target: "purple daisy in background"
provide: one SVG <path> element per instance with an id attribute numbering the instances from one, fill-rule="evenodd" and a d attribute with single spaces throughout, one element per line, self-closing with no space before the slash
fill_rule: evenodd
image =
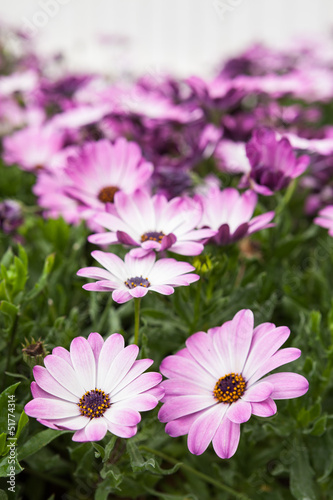
<path id="1" fill-rule="evenodd" d="M 131 246 L 139 247 L 130 251 L 131 255 L 135 257 L 143 257 L 153 250 L 160 252 L 167 249 L 179 254 L 192 256 L 200 254 L 204 248 L 202 241 L 214 235 L 216 231 L 209 229 L 195 229 L 201 219 L 202 213 L 201 204 L 189 198 L 175 198 L 168 202 L 167 198 L 162 195 L 156 195 L 151 198 L 146 192 L 137 191 L 132 195 L 128 195 L 122 192 L 115 193 L 114 205 L 108 207 L 111 213 L 107 211 L 96 214 L 93 221 L 110 231 L 92 235 L 88 238 L 90 242 L 101 245 L 120 243 Z"/>
<path id="2" fill-rule="evenodd" d="M 18 164 L 23 170 L 34 170 L 41 168 L 49 167 L 55 155 L 60 152 L 63 146 L 65 138 L 64 133 L 50 126 L 35 126 L 27 127 L 14 133 L 10 136 L 5 137 L 3 142 L 4 148 L 4 159 L 7 164 Z"/>
<path id="3" fill-rule="evenodd" d="M 236 188 L 227 188 L 221 191 L 218 187 L 213 187 L 204 195 L 196 194 L 196 199 L 201 201 L 203 208 L 203 213 L 200 225 L 202 227 L 208 227 L 217 231 L 216 235 L 212 237 L 210 241 L 220 245 L 226 245 L 234 242 L 246 236 L 263 229 L 274 226 L 274 224 L 269 222 L 274 218 L 274 210 L 252 218 L 257 202 L 257 197 L 256 193 L 252 191 L 247 191 L 241 194 Z"/>
<path id="4" fill-rule="evenodd" d="M 137 424 L 141 421 L 140 411 L 146 411 L 155 408 L 164 391 L 159 385 L 162 378 L 160 374 L 155 372 L 142 373 L 154 363 L 151 359 L 136 360 L 139 350 L 136 345 L 124 346 L 124 339 L 120 334 L 116 333 L 108 337 L 105 342 L 99 333 L 91 333 L 88 338 L 76 337 L 71 343 L 69 352 L 62 347 L 56 347 L 44 360 L 45 367 L 35 366 L 33 370 L 35 381 L 30 385 L 34 399 L 26 404 L 25 409 L 26 414 L 37 419 L 40 423 L 56 430 L 65 429 L 76 431 L 73 437 L 73 441 L 97 441 L 103 439 L 108 430 L 116 436 L 127 438 L 134 436 L 137 431 Z"/>
<path id="5" fill-rule="evenodd" d="M 287 399 L 303 396 L 308 390 L 308 381 L 301 375 L 289 372 L 281 372 L 265 376 L 269 372 L 278 367 L 295 360 L 302 352 L 296 348 L 279 349 L 289 336 L 290 330 L 286 327 L 277 327 L 271 323 L 264 323 L 253 329 L 253 314 L 251 310 L 241 310 L 229 321 L 218 327 L 210 329 L 208 333 L 198 332 L 187 339 L 185 348 L 177 353 L 164 359 L 159 370 L 168 380 L 163 381 L 161 385 L 165 390 L 164 403 L 158 415 L 161 422 L 167 423 L 165 431 L 172 437 L 188 434 L 188 446 L 191 453 L 199 456 L 206 450 L 211 441 L 215 451 L 220 458 L 229 458 L 234 455 L 238 446 L 240 435 L 240 424 L 248 421 L 252 414 L 263 417 L 273 416 L 277 410 L 274 399 Z"/>
<path id="6" fill-rule="evenodd" d="M 144 160 L 138 145 L 123 138 L 118 138 L 113 145 L 105 139 L 94 142 L 89 142 L 85 144 L 75 157 L 70 157 L 65 172 L 69 180 L 66 190 L 68 195 L 92 211 L 105 210 L 105 203 L 113 202 L 115 193 L 121 190 L 127 193 L 132 193 L 137 189 L 145 186 L 153 171 L 153 165 Z M 87 210 L 90 215 L 91 211 Z"/>
<path id="7" fill-rule="evenodd" d="M 329 205 L 322 209 L 319 213 L 319 217 L 318 217 L 314 219 L 314 223 L 324 228 L 328 228 L 328 234 L 333 237 L 333 205 Z"/>
<path id="8" fill-rule="evenodd" d="M 174 287 L 182 286 L 186 286 L 198 280 L 199 276 L 195 274 L 188 274 L 196 268 L 185 262 L 179 262 L 174 259 L 161 259 L 155 262 L 155 254 L 151 252 L 143 258 L 136 258 L 127 253 L 124 261 L 114 254 L 97 251 L 93 251 L 91 255 L 106 269 L 95 267 L 89 267 L 83 268 L 78 271 L 77 275 L 97 280 L 97 282 L 83 285 L 83 288 L 90 291 L 99 291 L 108 292 L 112 291 L 112 296 L 113 300 L 119 303 L 123 303 L 133 298 L 139 298 L 144 296 L 150 291 L 154 291 L 166 295 L 171 295 L 174 291 Z"/>
<path id="9" fill-rule="evenodd" d="M 276 191 L 280 190 L 287 187 L 291 180 L 300 176 L 306 169 L 309 163 L 309 157 L 305 155 L 296 158 L 294 151 L 288 139 L 284 137 L 278 141 L 273 130 L 266 128 L 262 128 L 254 131 L 252 138 L 246 145 L 246 153 L 251 165 L 251 171 L 242 181 L 241 186 L 245 187 L 249 186 L 258 193 L 266 196 L 270 196 Z"/>

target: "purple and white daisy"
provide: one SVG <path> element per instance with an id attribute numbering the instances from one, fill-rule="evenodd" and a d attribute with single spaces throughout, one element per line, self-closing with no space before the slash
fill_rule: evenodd
<path id="1" fill-rule="evenodd" d="M 318 217 L 314 219 L 314 223 L 324 228 L 328 228 L 328 234 L 333 237 L 333 205 L 329 205 L 322 209 L 319 213 L 319 217 Z"/>
<path id="2" fill-rule="evenodd" d="M 137 433 L 137 425 L 141 419 L 140 411 L 146 411 L 155 408 L 164 391 L 159 385 L 162 376 L 157 372 L 142 373 L 154 363 L 151 359 L 136 360 L 139 350 L 135 344 L 124 347 L 124 339 L 120 334 L 116 333 L 108 337 L 105 342 L 98 332 L 89 334 L 88 340 L 82 337 L 76 337 L 71 343 L 69 352 L 62 347 L 53 348 L 52 355 L 46 356 L 44 360 L 45 367 L 35 365 L 33 372 L 35 380 L 30 386 L 34 399 L 25 406 L 26 414 L 37 419 L 40 423 L 56 430 L 65 429 L 76 431 L 73 437 L 73 441 L 97 441 L 103 439 L 108 431 L 119 437 L 130 438 Z"/>
<path id="3" fill-rule="evenodd" d="M 69 185 L 66 190 L 67 194 L 89 209 L 104 211 L 106 202 L 113 202 L 115 193 L 120 190 L 131 194 L 137 189 L 145 186 L 153 171 L 153 165 L 145 161 L 138 145 L 123 138 L 119 138 L 114 144 L 104 139 L 99 141 L 86 143 L 75 157 L 70 157 L 65 172 L 69 180 Z"/>
<path id="4" fill-rule="evenodd" d="M 252 138 L 246 145 L 246 153 L 251 165 L 251 170 L 247 178 L 242 181 L 242 187 L 250 185 L 252 189 L 262 195 L 269 196 L 275 192 L 288 186 L 291 180 L 300 176 L 306 169 L 309 163 L 309 157 L 305 155 L 296 158 L 294 151 L 289 141 L 285 136 L 278 141 L 273 130 L 266 128 L 262 128 L 254 131 Z"/>
<path id="5" fill-rule="evenodd" d="M 89 267 L 83 268 L 78 271 L 77 275 L 97 280 L 97 282 L 83 285 L 83 288 L 90 291 L 101 291 L 108 292 L 112 291 L 112 296 L 113 300 L 119 303 L 123 303 L 133 298 L 139 298 L 144 296 L 150 291 L 154 291 L 168 296 L 174 292 L 174 287 L 182 286 L 186 286 L 198 280 L 199 276 L 195 274 L 188 274 L 196 268 L 185 262 L 181 262 L 169 258 L 165 259 L 161 259 L 155 262 L 155 254 L 151 252 L 143 258 L 135 258 L 128 253 L 125 257 L 124 261 L 114 254 L 97 251 L 93 251 L 92 255 L 105 269 L 97 267 Z"/>
<path id="6" fill-rule="evenodd" d="M 286 327 L 277 327 L 271 323 L 264 323 L 253 329 L 253 313 L 249 310 L 241 310 L 229 321 L 218 327 L 210 329 L 208 333 L 198 332 L 187 339 L 185 348 L 163 360 L 160 370 L 167 379 L 161 383 L 166 395 L 162 399 L 163 405 L 159 412 L 159 421 L 167 423 L 165 431 L 171 436 L 175 437 L 188 434 L 188 445 L 190 452 L 196 455 L 202 454 L 212 441 L 214 450 L 220 458 L 230 458 L 236 451 L 240 436 L 240 424 L 248 421 L 252 414 L 263 417 L 273 416 L 277 410 L 274 399 L 288 399 L 302 396 L 308 389 L 308 381 L 301 375 L 289 372 L 283 372 L 267 375 L 273 369 L 297 359 L 301 353 L 297 348 L 279 349 L 289 336 L 290 330 Z"/>
<path id="7" fill-rule="evenodd" d="M 197 195 L 196 199 L 200 200 L 203 206 L 203 214 L 200 227 L 208 227 L 217 231 L 217 234 L 211 238 L 211 241 L 219 245 L 226 245 L 234 242 L 246 236 L 263 229 L 274 226 L 274 224 L 269 222 L 274 218 L 274 211 L 267 212 L 251 219 L 257 203 L 257 196 L 255 192 L 249 190 L 243 193 L 234 188 L 227 188 L 221 191 L 216 187 L 212 187 L 206 195 Z"/>
<path id="8" fill-rule="evenodd" d="M 98 233 L 88 237 L 90 242 L 101 245 L 118 243 L 138 247 L 130 251 L 131 255 L 135 257 L 142 257 L 153 251 L 161 252 L 168 249 L 178 254 L 191 256 L 200 254 L 204 248 L 202 240 L 213 236 L 216 232 L 210 229 L 195 229 L 200 221 L 202 214 L 201 204 L 189 198 L 175 198 L 168 202 L 167 198 L 162 195 L 156 195 L 151 198 L 146 192 L 137 191 L 132 195 L 128 195 L 122 192 L 115 193 L 114 204 L 108 208 L 111 212 L 99 212 L 93 219 L 97 224 L 109 230 L 108 232 Z"/>

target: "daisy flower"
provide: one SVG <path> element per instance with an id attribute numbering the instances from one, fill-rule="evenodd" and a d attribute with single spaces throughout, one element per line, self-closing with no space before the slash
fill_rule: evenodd
<path id="1" fill-rule="evenodd" d="M 314 219 L 314 223 L 324 228 L 328 229 L 328 234 L 333 237 L 333 205 L 329 205 L 322 209 L 319 213 L 319 217 L 318 217 Z"/>
<path id="2" fill-rule="evenodd" d="M 155 254 L 151 252 L 143 258 L 138 259 L 127 253 L 124 261 L 114 254 L 99 251 L 95 251 L 91 254 L 105 269 L 97 267 L 89 267 L 83 268 L 78 271 L 77 275 L 94 279 L 98 282 L 83 285 L 83 288 L 90 291 L 112 291 L 112 296 L 113 300 L 119 303 L 123 303 L 133 298 L 137 298 L 145 296 L 150 291 L 154 291 L 166 295 L 171 295 L 174 291 L 174 287 L 188 285 L 198 280 L 199 276 L 195 274 L 187 274 L 195 269 L 193 266 L 185 262 L 179 262 L 174 259 L 161 259 L 155 262 Z"/>
<path id="3" fill-rule="evenodd" d="M 189 198 L 175 198 L 168 202 L 167 198 L 162 195 L 156 195 L 151 198 L 148 194 L 137 190 L 132 196 L 121 192 L 116 193 L 113 206 L 110 207 L 111 213 L 105 212 L 98 213 L 92 220 L 109 231 L 92 235 L 87 239 L 91 242 L 102 245 L 117 243 L 138 247 L 130 251 L 132 256 L 142 257 L 154 250 L 158 252 L 169 249 L 173 252 L 184 255 L 199 255 L 203 250 L 204 246 L 201 241 L 214 235 L 217 232 L 210 229 L 195 229 L 201 218 L 202 212 L 201 204 Z"/>
<path id="4" fill-rule="evenodd" d="M 7 164 L 17 164 L 23 169 L 28 171 L 48 167 L 55 155 L 60 152 L 63 146 L 65 137 L 64 133 L 55 129 L 50 126 L 34 125 L 15 132 L 10 136 L 4 138 L 4 159 Z"/>
<path id="5" fill-rule="evenodd" d="M 277 410 L 274 399 L 287 399 L 301 396 L 308 391 L 308 382 L 302 375 L 288 372 L 283 372 L 267 375 L 270 371 L 299 357 L 301 353 L 299 349 L 293 348 L 279 349 L 291 333 L 287 327 L 277 327 L 271 323 L 264 323 L 253 329 L 253 313 L 249 310 L 241 310 L 229 321 L 218 327 L 210 329 L 208 333 L 198 332 L 187 339 L 185 348 L 163 360 L 160 370 L 167 379 L 161 383 L 166 392 L 162 400 L 164 404 L 159 412 L 159 421 L 167 423 L 165 431 L 172 437 L 188 434 L 188 446 L 191 453 L 199 456 L 206 450 L 211 441 L 215 451 L 220 458 L 230 458 L 236 451 L 240 436 L 240 424 L 249 420 L 252 414 L 262 417 L 273 416 Z"/>
<path id="6" fill-rule="evenodd" d="M 275 131 L 267 128 L 263 128 L 255 130 L 251 139 L 246 145 L 246 153 L 251 165 L 251 170 L 247 178 L 242 179 L 241 184 L 242 188 L 249 184 L 253 190 L 260 194 L 267 196 L 272 195 L 275 191 L 283 189 L 289 184 L 291 180 L 300 176 L 306 169 L 309 163 L 309 157 L 305 155 L 296 158 L 294 151 L 289 141 L 285 136 L 277 141 Z"/>
<path id="7" fill-rule="evenodd" d="M 157 372 L 142 373 L 154 363 L 151 359 L 136 360 L 139 351 L 136 345 L 124 346 L 124 339 L 120 334 L 116 333 L 107 338 L 105 342 L 99 333 L 91 333 L 88 338 L 76 337 L 71 343 L 69 352 L 62 347 L 57 347 L 44 360 L 45 367 L 35 365 L 33 372 L 35 380 L 30 386 L 34 399 L 24 407 L 27 415 L 35 418 L 44 425 L 54 429 L 66 429 L 76 431 L 73 437 L 73 441 L 97 441 L 103 439 L 108 430 L 116 436 L 127 438 L 134 436 L 137 431 L 137 425 L 141 419 L 140 412 L 154 409 L 164 392 L 158 385 L 162 377 Z"/>
<path id="8" fill-rule="evenodd" d="M 75 157 L 69 158 L 65 171 L 69 181 L 66 189 L 67 194 L 89 209 L 104 211 L 106 202 L 113 202 L 115 193 L 120 190 L 130 194 L 145 185 L 153 171 L 153 165 L 144 160 L 138 145 L 123 138 L 119 138 L 113 145 L 105 139 L 84 144 L 82 148 Z"/>
<path id="9" fill-rule="evenodd" d="M 218 232 L 210 240 L 219 245 L 226 245 L 234 242 L 246 236 L 263 229 L 274 226 L 274 224 L 270 223 L 274 216 L 274 210 L 252 218 L 257 202 L 257 195 L 252 191 L 247 191 L 241 194 L 237 189 L 231 188 L 227 188 L 221 191 L 220 188 L 213 186 L 206 195 L 197 195 L 196 199 L 202 202 L 203 208 L 203 212 L 202 219 L 200 223 L 200 227 L 208 227 Z"/>

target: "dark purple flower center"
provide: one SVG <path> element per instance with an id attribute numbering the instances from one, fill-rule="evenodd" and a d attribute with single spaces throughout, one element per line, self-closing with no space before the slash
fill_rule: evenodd
<path id="1" fill-rule="evenodd" d="M 144 233 L 141 237 L 141 242 L 144 242 L 149 240 L 159 242 L 157 243 L 161 243 L 162 240 L 166 233 L 153 231 L 152 232 L 148 232 Z"/>
<path id="2" fill-rule="evenodd" d="M 80 411 L 82 416 L 85 416 L 89 418 L 98 418 L 102 416 L 105 412 L 111 405 L 109 398 L 102 390 L 98 389 L 93 389 L 95 390 L 88 391 L 82 396 L 78 404 Z"/>
<path id="3" fill-rule="evenodd" d="M 119 188 L 115 186 L 109 186 L 102 188 L 98 195 L 98 199 L 103 203 L 113 203 L 115 193 L 119 191 Z"/>
<path id="4" fill-rule="evenodd" d="M 124 282 L 126 286 L 130 289 L 132 289 L 138 286 L 142 286 L 146 288 L 150 286 L 150 281 L 149 283 L 148 278 L 144 278 L 141 276 L 139 277 L 133 277 Z"/>
<path id="5" fill-rule="evenodd" d="M 213 393 L 214 397 L 220 402 L 228 404 L 232 403 L 238 400 L 244 393 L 246 389 L 246 382 L 241 374 L 230 373 L 219 379 L 216 383 Z"/>

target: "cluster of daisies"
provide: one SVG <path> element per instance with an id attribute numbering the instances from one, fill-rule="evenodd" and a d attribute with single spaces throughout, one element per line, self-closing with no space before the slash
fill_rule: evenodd
<path id="1" fill-rule="evenodd" d="M 319 213 L 314 222 L 333 231 L 333 126 L 324 125 L 318 130 L 317 123 L 324 123 L 323 106 L 333 98 L 333 72 L 320 48 L 312 45 L 284 52 L 256 46 L 224 64 L 215 78 L 209 81 L 196 77 L 178 80 L 166 75 L 146 75 L 132 84 L 111 83 L 100 75 L 70 75 L 50 79 L 31 54 L 16 61 L 14 70 L 0 77 L 0 110 L 4 159 L 8 166 L 15 164 L 35 175 L 34 194 L 45 218 L 63 217 L 71 226 L 85 221 L 90 231 L 89 242 L 101 248 L 91 253 L 100 266 L 81 268 L 77 275 L 94 280 L 82 286 L 87 290 L 109 292 L 116 303 L 143 298 L 149 291 L 167 295 L 172 294 L 175 287 L 186 286 L 200 279 L 193 266 L 177 256 L 193 257 L 202 253 L 206 245 L 227 246 L 253 233 L 274 226 L 274 211 L 263 212 L 258 203 L 258 196 L 268 197 L 296 182 L 307 194 L 304 210 L 310 217 Z M 288 372 L 268 373 L 298 358 L 301 352 L 295 348 L 281 348 L 290 333 L 287 327 L 264 323 L 255 327 L 251 310 L 240 310 L 230 321 L 207 332 L 198 332 L 187 339 L 185 348 L 163 360 L 159 373 L 148 371 L 154 360 L 138 358 L 139 349 L 135 344 L 125 347 L 122 335 L 114 334 L 104 340 L 97 332 L 73 339 L 69 351 L 58 346 L 44 360 L 45 367 L 35 366 L 32 388 L 33 399 L 24 410 L 49 428 L 75 430 L 74 441 L 98 441 L 109 431 L 119 437 L 129 438 L 136 434 L 142 411 L 152 410 L 162 400 L 158 416 L 170 436 L 188 435 L 188 449 L 195 454 L 204 453 L 211 441 L 218 457 L 229 458 L 236 452 L 241 426 L 252 414 L 262 417 L 273 416 L 277 411 L 275 400 L 302 396 L 308 390 L 308 382 L 300 375 Z M 109 249 L 116 243 L 128 250 L 123 260 Z"/>

